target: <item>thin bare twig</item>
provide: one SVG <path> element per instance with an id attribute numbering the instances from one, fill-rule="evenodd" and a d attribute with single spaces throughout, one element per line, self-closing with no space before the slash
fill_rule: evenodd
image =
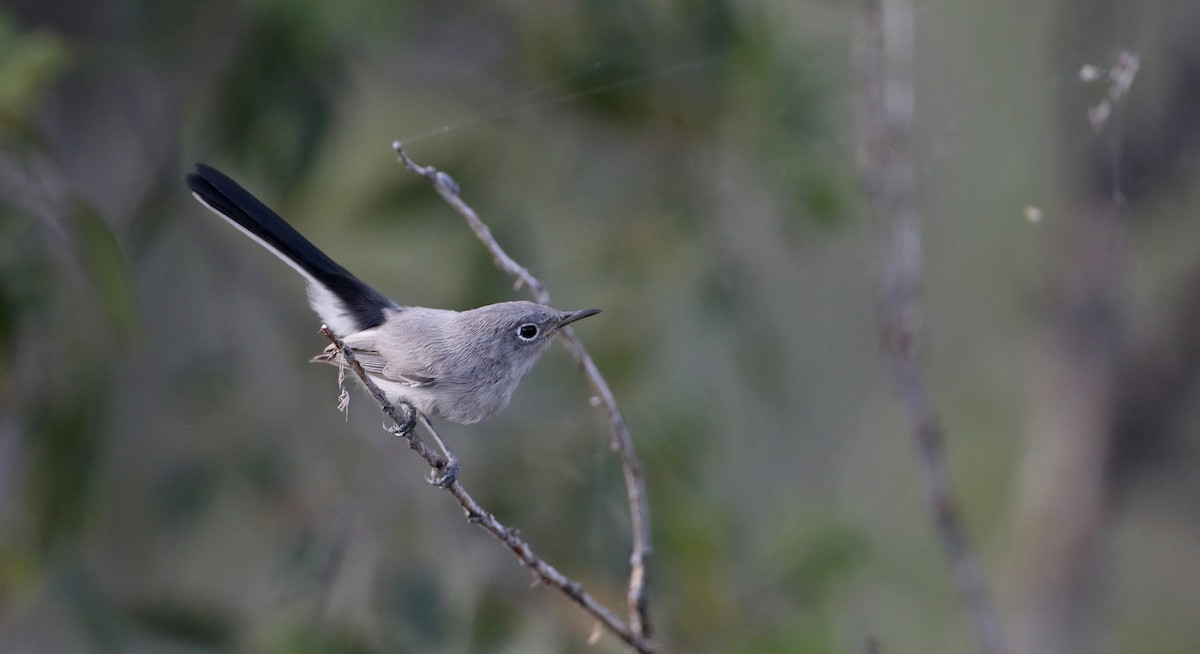
<path id="1" fill-rule="evenodd" d="M 945 459 L 943 430 L 934 407 L 919 355 L 921 335 L 921 308 L 918 295 L 921 258 L 921 228 L 910 143 L 915 104 L 912 79 L 913 13 L 909 0 L 864 0 L 856 49 L 861 88 L 859 165 L 873 211 L 880 262 L 877 297 L 883 356 L 896 391 L 908 415 L 915 440 L 932 517 L 945 554 L 948 559 L 981 652 L 988 654 L 1003 654 L 1008 650 L 981 569 L 965 533 Z"/>
<path id="2" fill-rule="evenodd" d="M 640 637 L 649 638 L 652 632 L 648 617 L 646 584 L 650 557 L 652 552 L 649 509 L 642 468 L 635 451 L 630 431 L 608 385 L 584 346 L 568 326 L 560 331 L 560 339 L 585 374 L 594 396 L 598 398 L 609 418 L 613 450 L 617 452 L 622 462 L 632 526 L 631 570 L 626 597 L 630 629 Z M 551 305 L 550 296 L 543 283 L 509 256 L 496 241 L 487 226 L 459 196 L 459 187 L 450 176 L 430 166 L 421 166 L 408 157 L 401 142 L 397 141 L 392 144 L 401 162 L 411 171 L 426 179 L 450 206 L 463 217 L 476 235 L 492 255 L 496 266 L 514 278 L 516 288 L 526 287 L 536 302 Z"/>
<path id="3" fill-rule="evenodd" d="M 539 581 L 562 592 L 618 637 L 642 654 L 652 654 L 657 651 L 649 640 L 633 631 L 631 627 L 582 588 L 580 584 L 564 575 L 533 552 L 527 543 L 517 535 L 516 531 L 504 525 L 492 514 L 481 507 L 458 481 L 454 480 L 442 487 L 456 499 L 465 512 L 468 521 L 478 525 L 507 546 L 523 565 L 531 569 Z M 431 430 L 427 421 L 407 402 L 400 402 L 398 406 L 391 403 L 383 392 L 368 376 L 352 352 L 331 329 L 323 325 L 320 332 L 332 342 L 347 366 L 351 368 L 378 403 L 383 411 L 394 423 L 393 433 L 404 438 L 411 449 L 426 461 L 435 477 L 445 470 L 448 462 L 431 448 L 416 434 L 415 428 L 419 419 Z"/>

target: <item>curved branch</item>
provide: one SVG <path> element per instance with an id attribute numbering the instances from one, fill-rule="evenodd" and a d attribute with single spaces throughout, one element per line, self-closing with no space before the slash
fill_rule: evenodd
<path id="1" fill-rule="evenodd" d="M 538 580 L 560 591 L 576 603 L 618 637 L 642 654 L 652 654 L 656 651 L 652 643 L 634 630 L 582 588 L 580 584 L 564 575 L 533 552 L 529 545 L 518 536 L 516 531 L 504 525 L 492 514 L 479 505 L 458 481 L 454 480 L 442 486 L 462 507 L 469 522 L 477 524 L 508 547 L 523 565 L 531 569 Z M 378 403 L 383 411 L 394 423 L 393 434 L 405 438 L 410 448 L 425 460 L 435 477 L 446 470 L 447 462 L 423 441 L 416 433 L 415 428 L 419 415 L 415 408 L 406 402 L 399 403 L 399 407 L 391 403 L 383 392 L 368 376 L 352 352 L 331 329 L 323 325 L 320 332 L 330 340 L 343 358 Z"/>
<path id="2" fill-rule="evenodd" d="M 651 632 L 648 616 L 646 584 L 650 557 L 652 553 L 649 508 L 641 464 L 636 454 L 629 428 L 607 383 L 582 343 L 570 327 L 560 329 L 560 339 L 584 373 L 594 394 L 608 415 L 612 439 L 612 447 L 618 454 L 622 463 L 632 526 L 631 568 L 626 599 L 630 626 L 638 636 L 648 638 Z M 449 205 L 464 218 L 472 230 L 492 255 L 495 266 L 514 278 L 516 288 L 526 287 L 536 302 L 551 305 L 550 296 L 543 283 L 509 256 L 496 241 L 487 226 L 459 196 L 459 187 L 449 175 L 430 166 L 421 166 L 408 157 L 401 142 L 395 141 L 393 147 L 399 159 L 409 170 L 426 179 Z"/>

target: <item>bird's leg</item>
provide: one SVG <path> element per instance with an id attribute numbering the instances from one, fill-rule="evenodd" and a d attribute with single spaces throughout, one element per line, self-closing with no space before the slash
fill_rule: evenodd
<path id="1" fill-rule="evenodd" d="M 418 414 L 420 422 L 429 433 L 443 454 L 443 460 L 438 463 L 440 474 L 432 470 L 428 481 L 441 488 L 447 488 L 455 483 L 460 467 L 459 459 L 453 453 L 438 434 L 428 419 L 422 414 Z"/>

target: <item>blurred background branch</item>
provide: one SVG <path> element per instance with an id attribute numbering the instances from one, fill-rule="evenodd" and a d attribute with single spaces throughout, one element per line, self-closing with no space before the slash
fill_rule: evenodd
<path id="1" fill-rule="evenodd" d="M 945 435 L 935 408 L 921 360 L 922 310 L 919 294 L 923 239 L 911 147 L 916 97 L 913 81 L 914 14 L 909 0 L 863 0 L 856 49 L 860 89 L 859 126 L 859 165 L 876 231 L 878 306 L 882 356 L 897 394 L 906 412 L 920 463 L 929 511 L 981 652 L 985 654 L 1003 654 L 1007 652 L 1002 629 L 976 555 L 967 536 L 945 454 Z"/>
<path id="2" fill-rule="evenodd" d="M 1102 582 L 1112 528 L 1146 479 L 1177 479 L 1183 497 L 1197 498 L 1194 475 L 1179 468 L 1195 462 L 1195 402 L 1200 393 L 1197 383 L 1196 315 L 1200 310 L 1200 257 L 1190 252 L 1158 277 L 1154 304 L 1146 304 L 1140 249 L 1137 243 L 1158 225 L 1184 217 L 1173 208 L 1160 215 L 1148 207 L 1161 203 L 1174 204 L 1183 192 L 1182 180 L 1194 179 L 1199 126 L 1192 108 L 1200 97 L 1200 49 L 1192 35 L 1200 28 L 1200 4 L 1183 2 L 1168 22 L 1150 24 L 1156 43 L 1149 71 L 1143 65 L 1125 100 L 1114 103 L 1113 118 L 1098 129 L 1085 130 L 1081 112 L 1091 86 L 1064 97 L 1058 108 L 1063 165 L 1060 177 L 1065 192 L 1060 257 L 1053 266 L 1048 328 L 1030 413 L 1030 441 L 1020 472 L 1023 483 L 1017 504 L 1020 593 L 1016 618 L 1021 649 L 1035 654 L 1091 652 L 1104 645 L 1095 633 L 1105 610 L 1096 600 L 1096 585 Z M 1143 40 L 1130 35 L 1130 18 L 1114 6 L 1069 2 L 1064 5 L 1064 21 L 1077 27 L 1062 31 L 1056 57 L 1062 70 L 1091 65 L 1104 70 L 1131 56 L 1144 62 Z M 1150 256 L 1160 258 L 1169 250 L 1162 248 Z"/>

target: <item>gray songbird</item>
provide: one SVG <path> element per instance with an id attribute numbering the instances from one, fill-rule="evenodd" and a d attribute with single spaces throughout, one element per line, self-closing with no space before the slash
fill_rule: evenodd
<path id="1" fill-rule="evenodd" d="M 440 417 L 459 423 L 474 423 L 494 416 L 507 406 L 518 384 L 562 327 L 599 312 L 598 308 L 564 312 L 528 301 L 502 302 L 462 312 L 397 305 L 333 261 L 274 212 L 231 179 L 208 165 L 199 164 L 186 177 L 187 185 L 200 202 L 286 262 L 307 279 L 309 303 L 322 320 L 345 341 L 368 374 L 393 402 L 405 400 L 427 417 Z M 331 346 L 313 360 L 338 365 L 340 357 Z"/>

